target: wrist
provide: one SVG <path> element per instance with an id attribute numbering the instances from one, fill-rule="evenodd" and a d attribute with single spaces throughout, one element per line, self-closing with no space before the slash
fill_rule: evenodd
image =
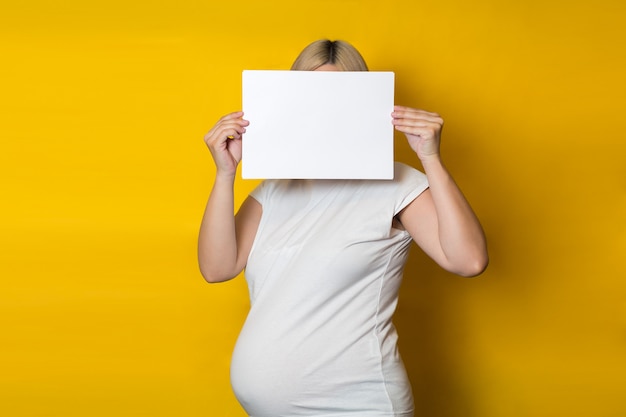
<path id="1" fill-rule="evenodd" d="M 440 166 L 442 165 L 442 161 L 440 156 L 437 152 L 437 154 L 433 154 L 425 156 L 422 156 L 418 155 L 419 158 L 422 165 L 426 170 L 428 165 L 429 166 Z"/>
<path id="2" fill-rule="evenodd" d="M 236 174 L 235 172 L 223 172 L 219 170 L 218 169 L 215 175 L 215 182 L 218 183 L 225 183 L 230 184 L 234 183 Z"/>

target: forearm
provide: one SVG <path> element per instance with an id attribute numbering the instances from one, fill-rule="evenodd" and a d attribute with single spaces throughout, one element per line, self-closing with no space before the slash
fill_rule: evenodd
<path id="1" fill-rule="evenodd" d="M 234 211 L 234 177 L 218 175 L 212 189 L 201 224 L 198 241 L 198 257 L 200 270 L 205 279 L 209 282 L 221 282 L 232 278 L 238 274 L 237 267 L 237 242 Z"/>
<path id="2" fill-rule="evenodd" d="M 487 265 L 488 259 L 485 236 L 479 221 L 468 202 L 450 174 L 443 164 L 438 155 L 422 159 L 422 164 L 429 181 L 429 186 L 436 213 L 440 247 L 451 269 L 462 275 L 472 276 L 481 273 Z"/>

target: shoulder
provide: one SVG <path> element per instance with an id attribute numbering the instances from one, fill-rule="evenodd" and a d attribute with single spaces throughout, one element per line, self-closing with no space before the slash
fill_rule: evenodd
<path id="1" fill-rule="evenodd" d="M 398 183 L 409 182 L 428 182 L 425 174 L 417 169 L 401 162 L 396 161 L 394 164 L 394 182 L 400 182 Z"/>
<path id="2" fill-rule="evenodd" d="M 394 169 L 395 199 L 395 214 L 399 213 L 403 209 L 421 194 L 429 187 L 428 180 L 424 173 L 415 168 L 400 162 L 395 162 Z"/>
<path id="3" fill-rule="evenodd" d="M 394 167 L 394 176 L 393 183 L 400 189 L 405 189 L 409 190 L 418 189 L 422 191 L 428 187 L 428 180 L 425 174 L 416 168 L 400 162 L 395 162 Z"/>
<path id="4" fill-rule="evenodd" d="M 297 195 L 294 191 L 302 188 L 300 181 L 296 180 L 276 179 L 266 179 L 261 182 L 249 195 L 262 204 L 270 199 L 275 200 L 281 197 L 287 197 Z"/>

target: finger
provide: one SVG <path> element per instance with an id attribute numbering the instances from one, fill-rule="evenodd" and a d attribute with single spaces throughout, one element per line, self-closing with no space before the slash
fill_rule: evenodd
<path id="1" fill-rule="evenodd" d="M 237 140 L 241 139 L 246 130 L 244 127 L 238 126 L 227 128 L 220 131 L 216 136 L 216 141 L 220 142 L 224 142 L 230 140 Z"/>
<path id="2" fill-rule="evenodd" d="M 443 128 L 443 124 L 422 119 L 392 119 L 391 124 L 397 129 L 420 129 L 437 131 L 441 131 Z"/>
<path id="3" fill-rule="evenodd" d="M 394 110 L 391 116 L 395 118 L 423 119 L 443 124 L 443 120 L 438 113 L 428 112 L 428 111 L 401 106 L 394 106 Z"/>
<path id="4" fill-rule="evenodd" d="M 215 130 L 224 125 L 229 125 L 234 122 L 245 126 L 249 124 L 249 121 L 243 119 L 243 111 L 236 111 L 238 112 L 233 112 L 223 116 L 218 120 L 209 132 L 210 133 Z"/>
<path id="5" fill-rule="evenodd" d="M 223 121 L 240 118 L 244 115 L 243 111 L 235 111 L 237 112 L 232 112 L 221 117 L 218 122 Z"/>
<path id="6" fill-rule="evenodd" d="M 394 106 L 394 112 L 412 113 L 416 113 L 427 114 L 435 115 L 436 113 L 431 112 L 421 109 L 414 108 L 405 106 L 395 105 Z"/>
<path id="7" fill-rule="evenodd" d="M 234 119 L 224 120 L 219 122 L 213 127 L 212 131 L 217 131 L 230 128 L 244 128 L 249 125 L 249 121 L 245 120 L 246 119 L 237 118 L 239 119 Z"/>
<path id="8" fill-rule="evenodd" d="M 420 128 L 432 129 L 441 131 L 443 128 L 443 120 L 438 119 L 434 119 L 430 120 L 422 118 L 417 119 L 405 118 L 399 119 L 393 119 L 391 124 L 397 127 Z"/>
<path id="9" fill-rule="evenodd" d="M 236 124 L 232 125 L 226 126 L 220 131 L 219 135 L 224 136 L 229 139 L 238 138 L 239 138 L 246 132 L 246 128 L 240 124 Z"/>
<path id="10" fill-rule="evenodd" d="M 210 141 L 214 138 L 224 138 L 228 136 L 232 136 L 236 134 L 241 135 L 246 131 L 246 126 L 250 125 L 247 120 L 239 119 L 234 120 L 230 120 L 219 122 L 205 135 L 205 140 Z"/>
<path id="11" fill-rule="evenodd" d="M 242 132 L 236 131 L 230 134 L 227 134 L 226 137 L 227 140 L 240 140 L 245 132 L 245 128 Z"/>
<path id="12" fill-rule="evenodd" d="M 405 118 L 401 119 L 393 119 L 392 124 L 397 127 L 419 128 L 423 128 L 441 130 L 442 126 L 442 122 L 440 123 L 437 121 L 432 121 L 424 119 L 410 119 Z"/>
<path id="13" fill-rule="evenodd" d="M 395 112 L 391 114 L 394 120 L 398 119 L 415 120 L 422 120 L 439 124 L 443 124 L 443 119 L 436 113 L 431 113 L 423 111 L 403 112 Z"/>
<path id="14" fill-rule="evenodd" d="M 441 136 L 441 132 L 439 129 L 432 127 L 422 127 L 400 126 L 395 126 L 395 130 L 410 136 L 415 136 L 423 138 L 438 138 Z"/>

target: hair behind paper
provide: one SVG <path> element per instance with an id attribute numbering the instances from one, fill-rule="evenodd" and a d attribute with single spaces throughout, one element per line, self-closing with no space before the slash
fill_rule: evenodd
<path id="1" fill-rule="evenodd" d="M 336 65 L 341 71 L 368 71 L 368 67 L 363 58 L 356 48 L 347 42 L 339 40 L 334 41 L 323 39 L 314 42 L 307 46 L 299 55 L 293 64 L 290 70 L 309 71 L 313 71 L 325 64 L 331 64 Z"/>

